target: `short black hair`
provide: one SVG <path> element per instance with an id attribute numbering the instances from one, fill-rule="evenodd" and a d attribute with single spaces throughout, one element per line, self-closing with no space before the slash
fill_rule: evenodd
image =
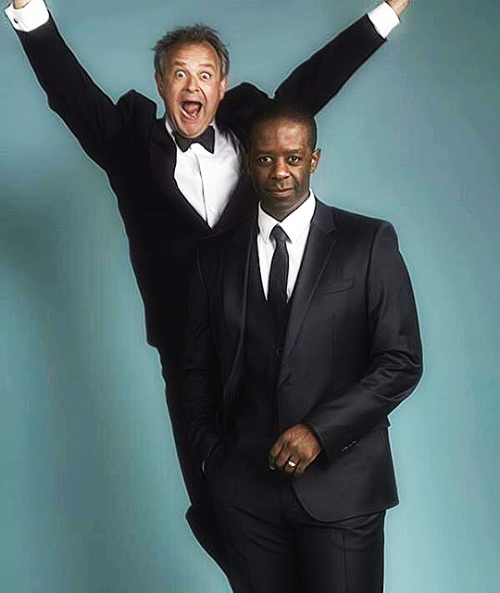
<path id="1" fill-rule="evenodd" d="M 165 55 L 172 49 L 181 45 L 190 44 L 198 44 L 206 42 L 210 44 L 214 49 L 218 57 L 220 69 L 221 77 L 226 78 L 229 72 L 230 59 L 227 47 L 222 41 L 217 31 L 209 26 L 202 24 L 197 24 L 193 25 L 177 28 L 166 33 L 162 38 L 158 40 L 154 47 L 154 60 L 155 72 L 157 76 L 163 76 L 163 60 Z"/>
<path id="2" fill-rule="evenodd" d="M 274 99 L 270 99 L 257 109 L 252 116 L 249 126 L 248 141 L 247 149 L 250 151 L 255 130 L 260 126 L 271 121 L 282 120 L 287 120 L 306 125 L 308 129 L 309 143 L 312 151 L 316 148 L 317 140 L 317 125 L 313 115 L 302 106 L 292 103 Z"/>

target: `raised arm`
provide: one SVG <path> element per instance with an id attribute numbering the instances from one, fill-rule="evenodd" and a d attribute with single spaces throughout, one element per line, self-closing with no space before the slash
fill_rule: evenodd
<path id="1" fill-rule="evenodd" d="M 6 11 L 17 33 L 38 80 L 47 95 L 49 106 L 60 115 L 90 157 L 105 169 L 109 163 L 109 158 L 114 146 L 118 143 L 132 105 L 131 96 L 116 105 L 99 88 L 81 66 L 59 33 L 42 0 L 15 0 Z"/>
<path id="2" fill-rule="evenodd" d="M 275 98 L 299 105 L 314 115 L 320 110 L 333 98 L 346 82 L 367 59 L 384 43 L 388 34 L 399 22 L 399 17 L 409 5 L 410 0 L 387 0 L 342 32 L 307 60 L 297 67 L 285 81 L 276 89 Z"/>

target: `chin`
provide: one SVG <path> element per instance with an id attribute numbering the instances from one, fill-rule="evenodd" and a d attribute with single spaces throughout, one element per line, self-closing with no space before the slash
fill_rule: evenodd
<path id="1" fill-rule="evenodd" d="M 193 124 L 178 126 L 178 130 L 181 134 L 187 138 L 193 138 L 198 136 L 202 134 L 208 126 L 208 124 L 204 125 L 199 122 L 193 122 Z"/>

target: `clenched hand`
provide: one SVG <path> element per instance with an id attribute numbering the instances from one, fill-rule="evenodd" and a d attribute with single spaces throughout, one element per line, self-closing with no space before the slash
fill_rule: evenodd
<path id="1" fill-rule="evenodd" d="M 301 477 L 306 469 L 314 460 L 318 456 L 322 449 L 321 445 L 314 433 L 304 423 L 300 423 L 293 426 L 282 433 L 276 441 L 270 451 L 268 459 L 270 468 L 281 470 L 296 477 Z"/>

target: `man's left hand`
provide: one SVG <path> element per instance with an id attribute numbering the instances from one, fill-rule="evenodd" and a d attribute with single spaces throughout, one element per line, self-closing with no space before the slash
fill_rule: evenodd
<path id="1" fill-rule="evenodd" d="M 298 478 L 302 476 L 304 472 L 319 454 L 322 449 L 321 445 L 314 433 L 304 423 L 299 423 L 283 432 L 274 444 L 270 451 L 268 460 L 271 469 L 279 469 Z"/>
<path id="2" fill-rule="evenodd" d="M 399 18 L 401 16 L 403 12 L 407 9 L 410 4 L 410 0 L 386 0 L 389 5 L 395 11 Z"/>

